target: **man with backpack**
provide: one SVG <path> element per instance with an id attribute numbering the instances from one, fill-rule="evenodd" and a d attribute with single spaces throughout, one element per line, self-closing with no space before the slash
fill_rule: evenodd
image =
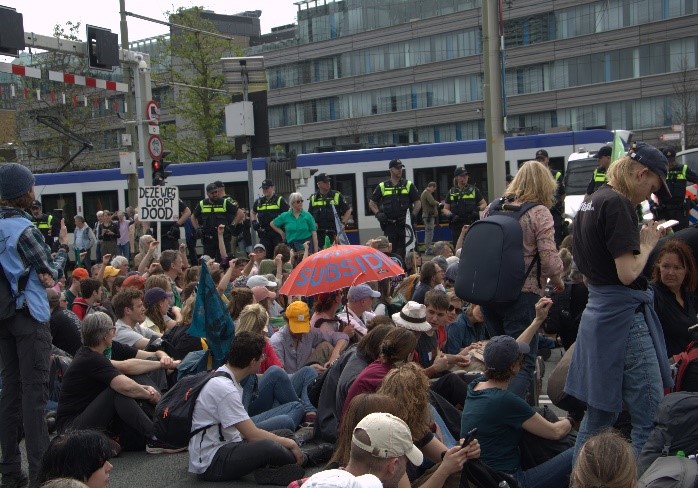
<path id="1" fill-rule="evenodd" d="M 302 466 L 306 458 L 293 438 L 281 437 L 256 427 L 245 410 L 242 401 L 243 390 L 239 382 L 251 374 L 256 374 L 265 356 L 263 352 L 265 340 L 262 335 L 244 331 L 236 335 L 232 342 L 224 365 L 217 369 L 218 374 L 210 379 L 200 391 L 192 414 L 191 429 L 192 435 L 189 442 L 189 471 L 198 475 L 200 479 L 207 481 L 232 481 L 253 472 L 257 483 L 286 486 L 291 482 L 302 477 L 304 473 Z"/>
<path id="2" fill-rule="evenodd" d="M 0 435 L 2 486 L 24 486 L 28 478 L 21 470 L 20 431 L 23 427 L 31 482 L 37 484 L 41 460 L 49 442 L 48 432 L 44 416 L 44 409 L 49 395 L 48 374 L 50 363 L 51 335 L 49 327 L 50 311 L 45 288 L 52 286 L 62 276 L 67 257 L 67 230 L 63 222 L 58 237 L 60 247 L 54 258 L 40 231 L 32 225 L 28 211 L 35 199 L 33 174 L 24 165 L 14 163 L 0 165 L 0 235 L 1 295 L 0 306 L 2 310 L 0 332 L 0 369 L 2 373 L 2 391 L 0 395 Z"/>
<path id="3" fill-rule="evenodd" d="M 102 287 L 99 280 L 91 278 L 85 278 L 80 281 L 80 296 L 74 299 L 71 310 L 82 322 L 89 311 L 97 310 L 98 306 L 100 311 L 105 311 L 99 306 L 102 299 Z"/>

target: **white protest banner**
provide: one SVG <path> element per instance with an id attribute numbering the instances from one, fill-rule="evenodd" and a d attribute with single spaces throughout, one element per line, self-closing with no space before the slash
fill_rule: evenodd
<path id="1" fill-rule="evenodd" d="M 143 221 L 159 222 L 162 221 L 176 221 L 179 217 L 179 207 L 178 188 L 171 186 L 150 186 L 148 187 L 139 187 L 138 205 L 140 210 L 139 219 Z"/>

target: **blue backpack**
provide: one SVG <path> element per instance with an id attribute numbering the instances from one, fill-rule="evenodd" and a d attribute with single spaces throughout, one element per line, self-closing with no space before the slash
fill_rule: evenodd
<path id="1" fill-rule="evenodd" d="M 503 197 L 491 205 L 487 217 L 472 223 L 466 235 L 462 247 L 458 274 L 455 286 L 456 295 L 470 303 L 488 306 L 499 306 L 513 302 L 519 297 L 524 282 L 536 264 L 540 281 L 541 270 L 540 255 L 536 255 L 526 270 L 524 262 L 523 232 L 519 221 L 523 215 L 541 203 L 527 203 L 520 205 L 509 204 Z"/>

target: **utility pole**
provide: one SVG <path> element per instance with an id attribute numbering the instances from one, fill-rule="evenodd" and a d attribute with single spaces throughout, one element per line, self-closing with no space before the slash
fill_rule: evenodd
<path id="1" fill-rule="evenodd" d="M 483 86 L 487 161 L 488 189 L 489 200 L 492 201 L 503 194 L 505 187 L 505 138 L 502 99 L 503 94 L 500 65 L 500 55 L 503 50 L 503 35 L 499 37 L 498 14 L 498 2 L 494 0 L 482 0 L 483 32 L 484 82 Z"/>
<path id="2" fill-rule="evenodd" d="M 125 11 L 125 0 L 119 0 L 120 4 L 120 20 L 121 46 L 124 51 L 129 51 L 128 29 Z M 138 203 L 138 188 L 139 184 L 138 177 L 138 173 L 128 175 L 128 205 L 136 207 Z M 137 67 L 129 66 L 128 70 L 124 69 L 124 73 L 129 73 L 125 82 L 128 83 L 129 87 L 133 87 L 134 79 L 133 72 L 137 70 Z M 131 143 L 131 149 L 136 139 L 136 129 L 133 124 L 127 124 L 127 130 Z M 124 98 L 128 107 L 135 107 L 133 93 L 130 89 Z M 144 168 L 145 163 L 142 160 Z"/>

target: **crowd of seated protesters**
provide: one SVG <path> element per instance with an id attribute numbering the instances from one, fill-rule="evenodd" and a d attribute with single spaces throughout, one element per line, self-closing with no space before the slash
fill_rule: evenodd
<path id="1" fill-rule="evenodd" d="M 193 427 L 219 421 L 224 429 L 222 438 L 212 429 L 189 443 L 189 470 L 201 479 L 213 481 L 235 480 L 251 472 L 259 483 L 281 484 L 301 478 L 311 455 L 291 438 L 271 433 L 280 429 L 292 432 L 311 424 L 316 441 L 332 442 L 336 447 L 328 469 L 351 466 L 353 476 L 361 477 L 362 462 L 372 461 L 355 429 L 365 417 L 378 412 L 398 416 L 409 431 L 409 442 L 422 453 L 417 464 L 403 453 L 404 470 L 381 473 L 383 486 L 443 486 L 448 479 L 457 480 L 465 462 L 479 457 L 492 468 L 512 474 L 523 486 L 564 486 L 573 466 L 571 451 L 527 471 L 520 469 L 515 441 L 525 429 L 544 438 L 558 438 L 571 430 L 569 420 L 547 423 L 520 398 L 505 391 L 509 380 L 518 372 L 523 345 L 516 344 L 516 358 L 501 359 L 501 336 L 485 347 L 485 376 L 472 382 L 457 372 L 469 366 L 469 353 L 489 339 L 480 306 L 464 303 L 452 290 L 457 274 L 457 259 L 449 242 L 434 259 L 422 265 L 419 253 L 412 257 L 422 269 L 412 292 L 422 303 L 408 301 L 399 312 L 390 314 L 392 291 L 401 278 L 384 280 L 314 297 L 313 304 L 277 293 L 291 270 L 285 264 L 298 258 L 282 243 L 274 251 L 275 259 L 265 259 L 266 249 L 254 249 L 250 256 L 229 255 L 219 262 L 205 258 L 200 265 L 207 267 L 222 303 L 234 321 L 235 335 L 221 370 L 229 376 L 212 379 L 197 400 Z M 55 345 L 75 357 L 64 377 L 58 407 L 58 429 L 62 437 L 95 428 L 122 442 L 125 437 L 133 442 L 125 448 L 144 448 L 153 454 L 179 451 L 152 436 L 152 407 L 176 379 L 175 369 L 187 355 L 208 348 L 206 339 L 188 335 L 193 321 L 201 266 L 189 266 L 184 253 L 173 251 L 157 252 L 157 241 L 148 235 L 142 237 L 137 270 L 129 273 L 128 262 L 109 257 L 96 266 L 94 280 L 78 267 L 69 288 L 74 310 L 83 309 L 81 318 L 67 309 L 61 294 L 49 293 Z M 445 400 L 461 418 L 461 430 L 445 421 L 433 398 Z M 70 476 L 91 486 L 82 472 L 53 472 L 47 479 Z M 462 450 L 459 442 L 474 425 L 479 429 L 477 437 Z M 107 478 L 111 467 L 107 458 L 89 474 L 100 471 Z M 312 401 L 308 389 L 320 377 L 318 397 Z M 540 325 L 538 318 L 517 342 L 529 342 L 527 334 Z M 269 321 L 277 315 L 285 324 L 277 331 Z M 536 309 L 542 316 L 550 307 L 544 298 Z M 591 476 L 580 460 L 579 476 Z M 379 241 L 373 246 L 389 254 L 389 248 Z M 158 339 L 164 339 L 167 349 L 160 348 Z M 656 280 L 668 289 L 668 280 Z M 498 365 L 512 359 L 502 371 Z M 665 258 L 659 254 L 657 270 Z"/>

